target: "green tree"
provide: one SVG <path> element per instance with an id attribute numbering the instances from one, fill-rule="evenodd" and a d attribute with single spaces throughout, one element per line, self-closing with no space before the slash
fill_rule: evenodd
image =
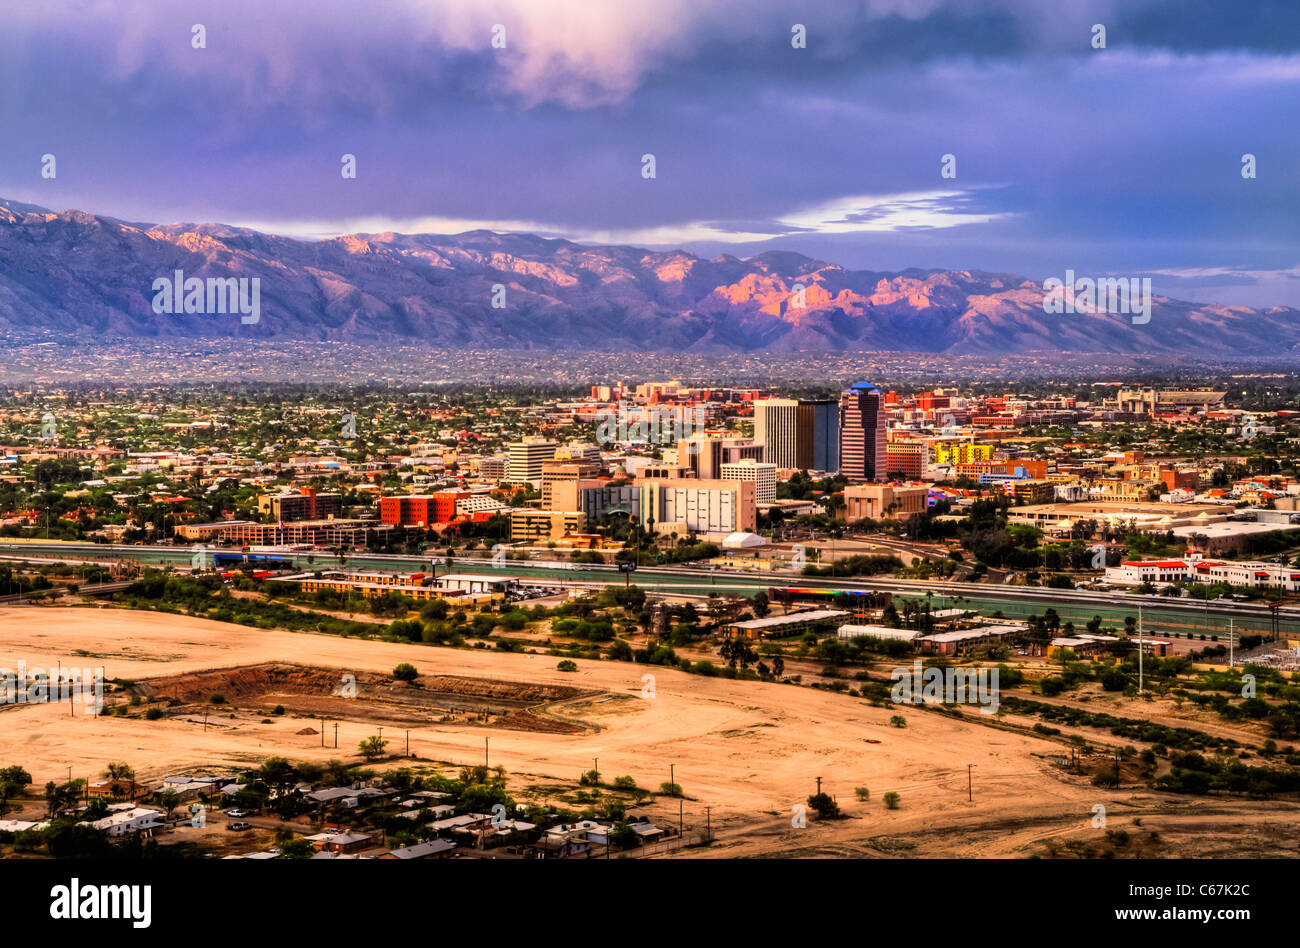
<path id="1" fill-rule="evenodd" d="M 32 776 L 20 766 L 14 765 L 3 769 L 0 773 L 0 815 L 5 812 L 11 799 L 23 793 L 26 787 L 32 783 Z"/>
<path id="2" fill-rule="evenodd" d="M 831 819 L 838 818 L 840 814 L 838 805 L 829 794 L 822 792 L 808 796 L 807 805 L 815 810 L 821 819 Z"/>
<path id="3" fill-rule="evenodd" d="M 305 839 L 291 839 L 279 844 L 279 858 L 286 859 L 310 859 L 315 851 L 311 843 Z"/>
<path id="4" fill-rule="evenodd" d="M 373 761 L 383 756 L 386 747 L 389 742 L 384 740 L 378 736 L 374 735 L 363 740 L 359 743 L 359 753 L 369 761 Z"/>
<path id="5" fill-rule="evenodd" d="M 160 792 L 158 796 L 159 804 L 164 808 L 164 818 L 170 818 L 173 812 L 180 803 L 180 797 L 178 792 L 173 789 L 169 788 Z"/>
<path id="6" fill-rule="evenodd" d="M 627 821 L 621 821 L 614 826 L 609 835 L 610 845 L 618 849 L 628 849 L 637 846 L 640 838 Z"/>

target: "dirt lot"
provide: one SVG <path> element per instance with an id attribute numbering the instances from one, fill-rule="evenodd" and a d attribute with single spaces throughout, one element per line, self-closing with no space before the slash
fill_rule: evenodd
<path id="1" fill-rule="evenodd" d="M 335 669 L 278 662 L 140 679 L 106 699 L 109 709 L 123 707 L 134 696 L 163 705 L 170 716 L 207 714 L 209 723 L 221 727 L 243 717 L 288 714 L 292 716 L 406 727 L 443 723 L 463 723 L 518 730 L 570 733 L 599 729 L 575 716 L 570 707 L 575 701 L 600 694 L 587 689 L 451 675 L 422 675 L 410 682 L 396 681 L 389 675 L 370 672 L 344 674 Z"/>
<path id="2" fill-rule="evenodd" d="M 505 766 L 515 786 L 574 781 L 598 756 L 602 774 L 633 776 L 640 786 L 654 788 L 668 779 L 670 763 L 687 796 L 683 808 L 687 831 L 704 828 L 706 805 L 719 841 L 706 855 L 818 855 L 1019 856 L 1043 853 L 1050 840 L 1101 839 L 1105 832 L 1092 824 L 1095 804 L 1106 806 L 1110 828 L 1126 827 L 1152 855 L 1294 855 L 1300 838 L 1300 806 L 1290 803 L 1171 797 L 1132 789 L 1102 790 L 1059 769 L 1060 743 L 918 709 L 906 709 L 906 728 L 889 726 L 892 709 L 805 687 L 702 677 L 651 666 L 578 660 L 578 673 L 559 673 L 553 656 L 430 647 L 261 630 L 166 614 L 68 608 L 0 608 L 0 665 L 104 667 L 106 677 L 140 680 L 282 663 L 309 667 L 313 673 L 377 682 L 401 662 L 411 662 L 430 683 L 451 676 L 524 686 L 507 692 L 547 700 L 569 688 L 585 693 L 547 705 L 556 718 L 572 717 L 575 726 L 550 733 L 460 721 L 431 720 L 401 708 L 413 755 L 434 761 L 481 762 L 490 737 L 490 764 Z M 322 747 L 316 708 L 294 714 L 285 698 L 260 685 L 249 693 L 259 707 L 283 703 L 286 715 L 263 717 L 236 694 L 227 697 L 238 710 L 209 708 L 209 725 L 194 714 L 153 720 L 72 714 L 66 705 L 25 705 L 0 711 L 0 765 L 22 764 L 37 782 L 100 774 L 108 760 L 127 760 L 146 781 L 197 766 L 249 766 L 272 754 L 315 760 L 350 756 L 392 708 L 361 720 L 339 715 L 338 748 Z M 791 810 L 815 790 L 817 777 L 850 818 L 794 829 Z M 901 808 L 888 811 L 880 800 L 888 790 L 901 794 Z M 676 817 L 676 805 L 662 798 L 655 810 Z M 869 801 L 854 799 L 858 786 L 871 788 Z M 398 751 L 406 736 L 386 730 Z M 1156 828 L 1159 842 L 1140 842 Z"/>

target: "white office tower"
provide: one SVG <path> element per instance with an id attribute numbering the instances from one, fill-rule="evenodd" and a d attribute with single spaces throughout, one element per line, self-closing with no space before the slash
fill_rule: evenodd
<path id="1" fill-rule="evenodd" d="M 791 469 L 797 467 L 797 420 L 799 403 L 796 399 L 760 399 L 754 402 L 754 440 L 764 448 L 763 460 L 780 468 Z"/>

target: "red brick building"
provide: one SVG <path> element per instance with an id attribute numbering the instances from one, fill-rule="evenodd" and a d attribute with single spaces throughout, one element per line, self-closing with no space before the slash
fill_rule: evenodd
<path id="1" fill-rule="evenodd" d="M 386 524 L 410 526 L 426 526 L 437 523 L 447 523 L 455 519 L 457 501 L 473 496 L 467 490 L 446 490 L 427 495 L 394 496 L 381 498 L 379 504 L 380 520 Z"/>

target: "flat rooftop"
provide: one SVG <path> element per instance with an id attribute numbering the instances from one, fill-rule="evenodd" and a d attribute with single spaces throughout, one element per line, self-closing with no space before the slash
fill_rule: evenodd
<path id="1" fill-rule="evenodd" d="M 758 630 L 777 628 L 789 624 L 799 624 L 807 622 L 827 621 L 849 614 L 840 610 L 809 610 L 780 616 L 769 616 L 730 624 L 730 628 L 736 628 Z"/>
<path id="2" fill-rule="evenodd" d="M 885 639 L 910 641 L 924 634 L 918 630 L 872 625 L 862 625 L 848 624 L 840 627 L 838 634 L 839 638 L 848 639 L 860 637 L 871 637 Z"/>
<path id="3" fill-rule="evenodd" d="M 1113 516 L 1163 517 L 1167 516 L 1181 519 L 1203 513 L 1211 517 L 1224 515 L 1226 511 L 1224 506 L 1216 504 L 1107 501 L 1081 501 L 1077 502 L 1057 502 L 1012 508 L 1010 513 L 1025 515 L 1039 515 L 1083 518 Z"/>
<path id="4" fill-rule="evenodd" d="M 934 642 L 956 642 L 992 636 L 1000 636 L 1022 631 L 1027 627 L 1023 624 L 1002 624 L 983 626 L 966 630 L 957 630 L 948 632 L 936 633 L 924 636 L 925 641 Z"/>

